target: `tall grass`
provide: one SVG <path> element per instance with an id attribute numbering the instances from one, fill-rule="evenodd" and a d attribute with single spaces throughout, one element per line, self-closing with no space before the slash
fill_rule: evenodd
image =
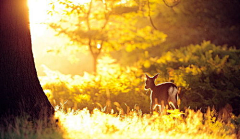
<path id="1" fill-rule="evenodd" d="M 27 120 L 27 117 L 17 118 L 15 124 L 9 124 L 6 130 L 0 130 L 0 139 L 59 139 L 63 138 L 68 139 L 80 139 L 116 138 L 182 138 L 207 139 L 218 138 L 233 139 L 237 138 L 237 134 L 240 126 L 233 122 L 238 119 L 234 115 L 224 122 L 220 119 L 216 119 L 216 112 L 210 109 L 205 113 L 188 109 L 183 113 L 177 110 L 173 111 L 167 111 L 171 114 L 166 115 L 162 115 L 158 113 L 154 113 L 153 115 L 146 114 L 142 114 L 141 111 L 136 111 L 132 110 L 126 114 L 121 115 L 117 112 L 112 112 L 111 114 L 107 114 L 95 108 L 91 113 L 87 108 L 80 110 L 72 110 L 64 111 L 60 107 L 56 108 L 55 119 L 60 120 L 57 124 L 54 122 L 50 122 L 46 120 L 41 120 L 33 122 Z"/>
<path id="2" fill-rule="evenodd" d="M 62 111 L 57 111 L 56 115 L 60 120 L 60 125 L 64 131 L 64 137 L 67 138 L 133 138 L 195 138 L 193 139 L 200 138 L 204 139 L 217 138 L 221 138 L 232 139 L 237 138 L 236 131 L 236 126 L 230 120 L 225 123 L 220 120 L 221 119 L 217 120 L 214 114 L 215 110 L 210 111 L 210 108 L 205 114 L 199 111 L 195 112 L 189 109 L 186 110 L 185 115 L 177 110 L 173 111 L 168 111 L 171 113 L 168 115 L 162 115 L 158 113 L 154 113 L 151 117 L 149 114 L 142 114 L 136 111 L 131 111 L 127 114 L 123 115 L 113 114 L 115 113 L 109 114 L 104 113 L 95 108 L 91 114 L 86 108 L 82 110 L 74 111 L 70 111 L 66 113 Z"/>
<path id="3" fill-rule="evenodd" d="M 58 126 L 54 119 L 50 119 L 46 117 L 40 120 L 28 120 L 31 119 L 27 116 L 25 115 L 21 117 L 15 117 L 13 123 L 13 120 L 5 119 L 1 126 L 0 127 L 0 139 L 62 139 L 63 137 L 63 132 Z"/>

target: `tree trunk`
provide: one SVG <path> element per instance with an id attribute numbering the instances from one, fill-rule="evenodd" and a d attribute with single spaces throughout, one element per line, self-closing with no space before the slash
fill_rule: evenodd
<path id="1" fill-rule="evenodd" d="M 97 74 L 97 65 L 98 63 L 97 62 L 98 58 L 94 56 L 93 57 L 93 71 L 96 76 Z"/>
<path id="2" fill-rule="evenodd" d="M 0 118 L 8 116 L 18 116 L 24 114 L 31 116 L 31 118 L 42 118 L 43 115 L 51 116 L 54 112 L 54 110 L 43 91 L 39 82 L 36 71 L 32 51 L 31 40 L 29 22 L 29 16 L 27 4 L 27 0 L 1 0 L 0 3 Z"/>

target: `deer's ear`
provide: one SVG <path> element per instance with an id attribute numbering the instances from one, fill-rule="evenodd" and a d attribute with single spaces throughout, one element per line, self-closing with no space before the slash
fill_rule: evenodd
<path id="1" fill-rule="evenodd" d="M 158 74 L 157 74 L 152 78 L 155 79 L 158 77 Z"/>
<path id="2" fill-rule="evenodd" d="M 145 72 L 145 75 L 147 79 L 150 78 Z"/>

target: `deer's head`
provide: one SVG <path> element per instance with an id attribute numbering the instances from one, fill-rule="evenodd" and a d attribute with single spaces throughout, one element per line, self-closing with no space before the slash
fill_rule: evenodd
<path id="1" fill-rule="evenodd" d="M 155 86 L 155 82 L 154 84 L 155 79 L 159 76 L 158 75 L 157 73 L 154 77 L 149 77 L 146 73 L 146 80 L 145 89 L 150 89 L 148 88 L 153 89 Z"/>

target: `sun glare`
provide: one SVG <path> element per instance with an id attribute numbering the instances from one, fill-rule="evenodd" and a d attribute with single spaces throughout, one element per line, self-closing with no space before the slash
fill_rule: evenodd
<path id="1" fill-rule="evenodd" d="M 37 24 L 44 23 L 49 19 L 50 15 L 48 14 L 48 10 L 52 9 L 51 8 L 51 7 L 50 3 L 54 2 L 52 3 L 59 1 L 57 0 L 28 0 L 29 11 L 30 19 L 30 24 Z M 73 0 L 71 1 L 75 4 L 83 4 L 88 3 L 92 0 Z"/>
<path id="2" fill-rule="evenodd" d="M 28 4 L 30 13 L 30 20 L 31 24 L 34 23 L 41 23 L 47 20 L 49 16 L 47 13 L 49 9 L 50 11 L 50 3 L 53 2 L 53 3 L 59 1 L 57 0 L 28 0 Z M 75 4 L 83 4 L 88 3 L 92 0 L 73 0 L 71 1 Z"/>
<path id="3" fill-rule="evenodd" d="M 28 0 L 29 11 L 30 27 L 32 39 L 36 40 L 38 36 L 39 37 L 44 36 L 45 31 L 46 33 L 47 27 L 45 24 L 49 16 L 47 13 L 47 12 L 49 9 L 49 1 L 45 0 Z"/>
<path id="4" fill-rule="evenodd" d="M 31 24 L 36 23 L 41 23 L 47 20 L 48 14 L 47 15 L 48 6 L 49 2 L 46 0 L 28 0 L 29 9 L 30 13 L 30 22 Z"/>

